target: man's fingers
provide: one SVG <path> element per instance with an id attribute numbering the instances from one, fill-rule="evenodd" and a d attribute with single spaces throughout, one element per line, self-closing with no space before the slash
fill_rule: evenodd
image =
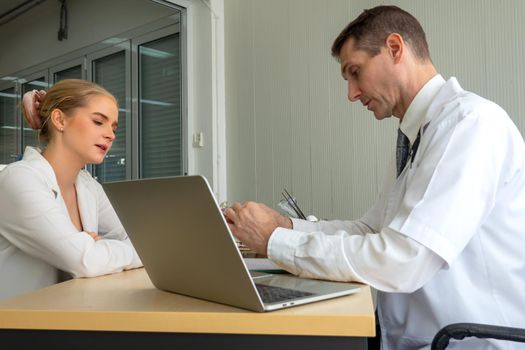
<path id="1" fill-rule="evenodd" d="M 236 236 L 237 232 L 236 228 L 234 224 L 228 222 L 228 226 L 231 232 Z"/>
<path id="2" fill-rule="evenodd" d="M 224 215 L 228 222 L 235 223 L 237 220 L 237 214 L 233 208 L 232 206 L 224 211 Z"/>
<path id="3" fill-rule="evenodd" d="M 235 203 L 229 208 L 235 211 L 236 212 L 237 212 L 242 209 L 243 205 L 241 203 L 237 202 Z"/>

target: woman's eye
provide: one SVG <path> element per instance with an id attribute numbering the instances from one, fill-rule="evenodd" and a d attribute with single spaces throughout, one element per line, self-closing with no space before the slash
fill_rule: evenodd
<path id="1" fill-rule="evenodd" d="M 97 125 L 101 125 L 104 124 L 100 121 L 96 120 L 92 121 Z"/>

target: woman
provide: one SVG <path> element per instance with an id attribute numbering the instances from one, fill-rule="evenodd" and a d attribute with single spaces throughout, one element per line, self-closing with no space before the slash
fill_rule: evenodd
<path id="1" fill-rule="evenodd" d="M 59 82 L 47 92 L 34 90 L 25 94 L 23 100 L 24 115 L 32 129 L 39 129 L 39 138 L 44 147 L 42 152 L 37 148 L 27 147 L 22 160 L 9 165 L 0 172 L 0 299 L 53 284 L 58 281 L 58 270 L 66 271 L 74 277 L 91 277 L 143 266 L 139 258 L 100 184 L 83 168 L 88 163 L 101 164 L 114 141 L 118 120 L 118 109 L 115 97 L 98 85 L 87 81 L 70 79 Z"/>

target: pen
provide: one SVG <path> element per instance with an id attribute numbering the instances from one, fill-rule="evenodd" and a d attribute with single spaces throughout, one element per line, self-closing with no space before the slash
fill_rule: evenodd
<path id="1" fill-rule="evenodd" d="M 290 194 L 285 188 L 283 193 L 282 191 L 282 194 L 285 199 L 289 205 L 294 211 L 300 219 L 307 220 L 307 218 L 299 207 L 297 201 Z"/>

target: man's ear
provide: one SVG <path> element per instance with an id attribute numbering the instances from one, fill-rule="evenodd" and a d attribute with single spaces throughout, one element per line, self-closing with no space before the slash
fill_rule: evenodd
<path id="1" fill-rule="evenodd" d="M 394 61 L 394 63 L 400 63 L 404 55 L 405 47 L 405 43 L 402 36 L 397 33 L 392 33 L 388 35 L 385 41 L 386 47 L 390 56 Z"/>
<path id="2" fill-rule="evenodd" d="M 57 109 L 53 109 L 50 115 L 50 121 L 57 130 L 62 131 L 64 130 L 65 126 L 65 120 L 66 116 L 65 115 L 60 109 L 56 108 Z"/>

